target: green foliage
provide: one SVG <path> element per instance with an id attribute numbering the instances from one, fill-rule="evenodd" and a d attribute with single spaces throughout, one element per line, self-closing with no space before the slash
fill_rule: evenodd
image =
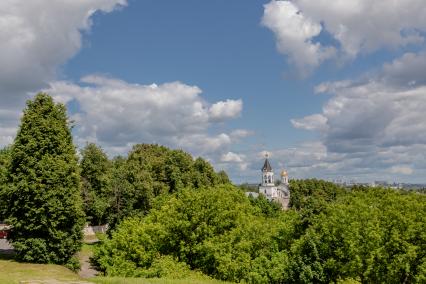
<path id="1" fill-rule="evenodd" d="M 189 266 L 182 262 L 177 261 L 176 259 L 171 256 L 156 256 L 153 260 L 151 265 L 148 269 L 142 270 L 140 276 L 144 278 L 160 278 L 177 279 L 181 279 L 188 278 L 194 273 L 190 270 Z"/>
<path id="2" fill-rule="evenodd" d="M 293 245 L 292 250 L 294 257 L 293 265 L 294 275 L 298 275 L 297 282 L 311 283 L 316 282 L 327 283 L 347 278 L 358 279 L 363 283 L 421 283 L 425 278 L 426 254 L 426 200 L 426 196 L 417 194 L 408 194 L 382 189 L 364 188 L 342 197 L 332 204 L 321 214 L 315 220 L 304 236 Z"/>
<path id="3" fill-rule="evenodd" d="M 246 209 L 241 211 L 238 200 L 245 200 L 245 197 L 234 191 L 229 194 L 225 194 L 230 188 L 222 188 L 215 190 L 205 190 L 195 191 L 188 189 L 175 194 L 165 202 L 160 209 L 154 209 L 144 218 L 135 218 L 124 221 L 113 234 L 112 239 L 107 241 L 97 253 L 97 258 L 102 270 L 106 271 L 108 275 L 121 275 L 132 272 L 136 269 L 135 264 L 130 256 L 132 252 L 125 249 L 125 247 L 133 247 L 139 254 L 137 264 L 142 268 L 150 266 L 157 253 L 167 255 L 170 251 L 174 257 L 191 265 L 195 258 L 197 247 L 201 241 L 213 235 L 217 231 L 223 231 L 228 228 L 234 226 L 238 223 L 236 219 L 251 207 L 246 201 L 245 205 Z M 209 223 L 204 218 L 207 214 L 209 218 Z M 120 255 L 115 255 L 115 251 L 120 251 Z M 113 267 L 108 264 L 115 261 Z M 219 199 L 224 202 L 215 202 Z M 126 239 L 126 244 L 121 241 Z M 235 213 L 230 215 L 229 211 Z"/>
<path id="4" fill-rule="evenodd" d="M 185 277 L 188 268 L 218 279 L 237 282 L 261 283 L 423 283 L 426 278 L 426 230 L 426 195 L 372 188 L 356 188 L 351 191 L 346 191 L 326 182 L 308 180 L 305 184 L 298 180 L 301 189 L 299 210 L 279 211 L 270 211 L 272 204 L 262 199 L 252 200 L 244 197 L 241 190 L 231 187 L 219 187 L 207 189 L 184 189 L 161 201 L 145 217 L 128 219 L 118 226 L 116 231 L 95 250 L 95 262 L 107 275 L 153 277 L 170 273 L 163 264 L 178 272 L 174 277 Z M 319 202 L 309 199 L 314 194 Z M 307 222 L 307 208 L 310 214 Z"/>
<path id="5" fill-rule="evenodd" d="M 196 190 L 192 189 L 184 189 L 174 194 L 159 207 L 152 209 L 146 217 L 128 219 L 121 223 L 113 233 L 111 238 L 104 241 L 95 251 L 94 260 L 100 270 L 111 276 L 134 276 L 151 277 L 150 271 L 157 271 L 156 260 L 161 259 L 178 261 L 179 265 L 174 262 L 173 266 L 182 267 L 182 277 L 186 277 L 184 267 L 199 271 L 219 279 L 234 281 L 260 279 L 278 279 L 282 274 L 275 265 L 283 259 L 287 259 L 286 252 L 280 252 L 281 246 L 288 247 L 295 233 L 294 228 L 299 219 L 295 212 L 282 213 L 272 220 L 259 215 L 259 209 L 251 205 L 249 201 L 240 190 L 230 186 L 220 186 L 213 188 Z"/>
<path id="6" fill-rule="evenodd" d="M 218 184 L 231 184 L 231 180 L 230 180 L 228 175 L 227 174 L 224 170 L 222 170 L 218 172 L 217 175 Z"/>
<path id="7" fill-rule="evenodd" d="M 6 194 L 7 186 L 7 175 L 10 162 L 10 147 L 6 147 L 2 149 L 0 149 L 0 221 L 4 220 L 5 216 L 4 211 L 7 205 L 7 198 L 5 194 Z"/>
<path id="8" fill-rule="evenodd" d="M 213 168 L 210 163 L 209 163 L 200 157 L 195 160 L 194 164 L 195 174 L 195 179 L 194 186 L 197 188 L 213 186 L 218 185 L 220 181 L 218 176 L 215 172 Z"/>
<path id="9" fill-rule="evenodd" d="M 15 249 L 18 259 L 31 262 L 65 264 L 80 249 L 84 216 L 80 194 L 80 184 L 77 160 L 75 149 L 72 143 L 71 131 L 67 121 L 66 110 L 63 105 L 54 103 L 51 97 L 45 94 L 38 94 L 32 101 L 28 101 L 21 123 L 20 127 L 11 150 L 11 159 L 7 176 L 9 185 L 5 193 L 7 201 L 6 214 L 8 224 L 12 225 L 12 230 L 8 237 Z"/>
<path id="10" fill-rule="evenodd" d="M 10 156 L 11 152 L 10 147 L 6 147 L 2 149 L 0 149 L 0 184 L 5 184 L 7 179 L 7 172 L 10 162 Z"/>
<path id="11" fill-rule="evenodd" d="M 199 157 L 195 162 L 191 155 L 181 150 L 172 150 L 163 146 L 148 144 L 139 144 L 134 146 L 127 159 L 122 158 L 118 158 L 113 161 L 112 180 L 111 216 L 110 221 L 112 228 L 121 220 L 126 217 L 138 215 L 145 215 L 152 209 L 154 200 L 158 200 L 165 196 L 186 188 L 198 188 L 222 184 L 229 184 L 230 182 L 225 172 L 216 173 L 211 165 Z"/>
<path id="12" fill-rule="evenodd" d="M 294 228 L 299 221 L 298 215 L 293 212 L 283 212 L 276 218 L 269 218 L 250 216 L 245 216 L 246 219 L 234 229 L 224 233 L 216 235 L 204 244 L 204 267 L 201 269 L 207 274 L 219 279 L 237 282 L 244 280 L 251 283 L 259 283 L 282 282 L 285 278 L 288 262 L 288 254 L 285 249 L 290 245 L 296 236 Z"/>
<path id="13" fill-rule="evenodd" d="M 282 205 L 274 201 L 270 201 L 262 194 L 261 194 L 256 198 L 255 198 L 250 195 L 249 198 L 250 201 L 253 206 L 259 209 L 260 213 L 268 217 L 275 217 L 279 215 L 279 214 L 282 210 Z"/>
<path id="14" fill-rule="evenodd" d="M 105 277 L 99 276 L 90 279 L 91 282 L 101 284 L 124 284 L 122 283 L 129 284 L 223 284 L 227 283 L 230 284 L 230 282 L 225 282 L 213 279 L 203 275 L 196 274 L 188 278 L 181 279 L 159 278 L 141 278 L 119 277 Z"/>
<path id="15" fill-rule="evenodd" d="M 321 203 L 334 201 L 340 195 L 344 194 L 345 190 L 339 186 L 333 183 L 322 180 L 312 179 L 308 179 L 306 180 L 290 180 L 290 188 L 291 192 L 290 203 L 291 207 L 297 210 L 306 209 L 312 210 L 314 214 L 315 213 L 319 213 L 320 209 Z"/>
<path id="16" fill-rule="evenodd" d="M 103 150 L 93 143 L 89 143 L 81 152 L 82 158 L 80 163 L 82 183 L 82 194 L 85 214 L 88 221 L 93 225 L 98 225 L 105 224 L 108 220 L 111 205 L 112 187 L 112 166 L 107 156 L 103 151 Z"/>
<path id="17" fill-rule="evenodd" d="M 64 266 L 69 269 L 75 272 L 79 271 L 81 268 L 81 264 L 79 259 L 75 256 L 73 256 L 66 262 Z"/>
<path id="18" fill-rule="evenodd" d="M 340 196 L 346 194 L 346 190 L 343 188 L 333 183 L 322 180 L 312 179 L 305 180 L 290 180 L 290 207 L 298 211 L 302 217 L 303 221 L 302 229 L 305 229 L 312 224 L 312 219 L 323 211 L 328 205 L 336 200 Z"/>
<path id="19" fill-rule="evenodd" d="M 135 211 L 134 204 L 135 200 L 137 200 L 137 197 L 133 191 L 130 183 L 127 179 L 127 174 L 126 159 L 120 156 L 114 158 L 112 162 L 111 199 L 111 214 L 109 217 L 109 222 L 110 228 L 114 228 L 119 221 L 120 220 L 124 219 L 125 216 L 130 216 L 131 213 Z"/>

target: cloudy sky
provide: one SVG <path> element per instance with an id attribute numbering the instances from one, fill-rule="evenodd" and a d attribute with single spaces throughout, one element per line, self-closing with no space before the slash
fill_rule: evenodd
<path id="1" fill-rule="evenodd" d="M 181 1 L 117 0 L 1 0 L 0 8 L 0 147 L 13 142 L 25 101 L 39 91 L 46 91 L 66 105 L 75 124 L 74 135 L 76 145 L 81 148 L 88 141 L 98 143 L 112 156 L 126 153 L 135 143 L 158 143 L 174 148 L 181 148 L 195 155 L 207 158 L 219 169 L 226 169 L 235 182 L 257 182 L 264 152 L 269 152 L 274 169 L 286 167 L 291 177 L 337 179 L 364 181 L 382 180 L 404 182 L 426 182 L 426 3 L 422 0 L 373 1 L 369 0 L 296 0 L 290 1 L 250 0 Z"/>

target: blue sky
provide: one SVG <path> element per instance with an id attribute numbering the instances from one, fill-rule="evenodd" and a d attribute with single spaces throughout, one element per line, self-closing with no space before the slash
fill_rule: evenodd
<path id="1" fill-rule="evenodd" d="M 426 104 L 426 57 L 425 53 L 426 5 L 421 0 L 395 1 L 394 6 L 365 0 L 335 1 L 318 0 L 268 1 L 221 0 L 213 1 L 185 0 L 181 1 L 91 0 L 83 2 L 40 0 L 36 2 L 14 0 L 0 4 L 0 16 L 9 19 L 0 24 L 0 65 L 9 67 L 0 72 L 0 95 L 4 103 L 0 108 L 0 145 L 12 143 L 25 100 L 40 90 L 47 91 L 59 101 L 67 104 L 72 119 L 76 121 L 75 142 L 80 148 L 88 141 L 98 143 L 111 155 L 124 154 L 136 143 L 159 143 L 208 158 L 219 169 L 226 169 L 235 182 L 257 182 L 263 155 L 269 152 L 274 169 L 287 168 L 291 177 L 302 178 L 310 177 L 364 181 L 382 180 L 406 182 L 425 182 L 426 156 L 426 124 L 422 112 Z"/>
<path id="2" fill-rule="evenodd" d="M 285 140 L 265 138 L 264 142 L 271 146 L 278 147 L 296 142 L 310 135 L 303 131 L 295 131 L 290 122 L 291 117 L 303 116 L 306 112 L 318 111 L 324 98 L 311 96 L 316 77 L 308 81 L 302 80 L 284 80 L 285 73 L 291 68 L 276 51 L 273 34 L 260 24 L 265 1 L 255 1 L 241 9 L 244 2 L 238 1 L 191 1 L 169 1 L 167 5 L 152 1 L 130 1 L 128 7 L 114 13 L 106 15 L 99 13 L 93 18 L 94 24 L 90 32 L 85 35 L 85 47 L 64 66 L 64 78 L 76 80 L 85 75 L 95 73 L 104 74 L 133 83 L 146 84 L 178 81 L 201 87 L 205 100 L 212 101 L 243 98 L 244 107 L 241 119 L 237 119 L 224 127 L 238 127 L 249 128 L 265 135 L 269 132 L 293 132 Z M 270 129 L 264 129 L 265 124 L 269 125 Z"/>

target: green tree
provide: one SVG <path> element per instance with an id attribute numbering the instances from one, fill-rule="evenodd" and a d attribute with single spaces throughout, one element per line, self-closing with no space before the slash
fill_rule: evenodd
<path id="1" fill-rule="evenodd" d="M 110 275 L 141 275 L 144 269 L 149 268 L 157 255 L 170 255 L 193 268 L 202 265 L 203 242 L 212 236 L 219 235 L 238 226 L 245 215 L 250 213 L 253 209 L 245 196 L 239 191 L 233 188 L 222 187 L 211 189 L 185 189 L 174 194 L 157 209 L 153 209 L 146 217 L 129 219 L 120 224 L 116 231 L 112 233 L 112 238 L 104 243 L 96 253 L 95 258 L 101 270 Z M 138 251 L 138 255 L 131 256 L 134 251 Z"/>
<path id="2" fill-rule="evenodd" d="M 281 211 L 282 211 L 282 207 L 281 204 L 275 201 L 270 201 L 262 194 L 261 194 L 256 198 L 255 198 L 250 195 L 249 198 L 250 201 L 253 206 L 259 209 L 260 214 L 261 214 L 268 217 L 273 217 L 278 216 Z"/>
<path id="3" fill-rule="evenodd" d="M 194 161 L 191 155 L 181 150 L 173 150 L 163 146 L 152 144 L 138 144 L 133 146 L 126 159 L 122 157 L 115 159 L 113 163 L 112 184 L 112 200 L 111 198 L 112 217 L 110 221 L 112 227 L 126 217 L 137 215 L 145 215 L 152 209 L 154 200 L 160 200 L 165 197 L 186 188 L 199 188 L 223 184 L 230 184 L 229 178 L 225 172 L 216 173 L 210 163 L 200 158 Z"/>
<path id="4" fill-rule="evenodd" d="M 298 213 L 302 216 L 303 222 L 302 229 L 308 228 L 312 223 L 314 218 L 322 212 L 328 205 L 332 203 L 340 196 L 346 194 L 346 190 L 343 188 L 333 183 L 322 180 L 314 179 L 308 179 L 304 180 L 290 180 L 290 207 L 300 212 Z"/>
<path id="5" fill-rule="evenodd" d="M 10 163 L 10 147 L 6 147 L 2 149 L 0 149 L 0 183 L 3 184 L 6 182 L 7 175 L 7 171 Z"/>
<path id="6" fill-rule="evenodd" d="M 142 194 L 140 194 L 131 183 L 135 181 L 128 179 L 134 175 L 129 174 L 129 171 L 126 158 L 119 156 L 112 159 L 112 171 L 110 209 L 111 207 L 111 213 L 108 220 L 110 233 L 120 221 L 126 217 L 134 215 L 143 215 L 143 208 L 138 208 L 138 204 L 142 202 L 137 200 L 144 198 Z"/>
<path id="7" fill-rule="evenodd" d="M 219 279 L 233 281 L 245 280 L 252 283 L 283 282 L 287 277 L 289 256 L 286 251 L 295 237 L 295 224 L 300 221 L 295 211 L 283 212 L 274 218 L 260 217 L 258 208 L 251 206 L 250 202 L 238 188 L 223 185 L 212 188 L 184 189 L 173 194 L 159 206 L 153 208 L 145 217 L 129 218 L 122 222 L 112 234 L 111 238 L 104 241 L 96 250 L 94 259 L 101 271 L 111 276 L 127 276 L 154 277 L 149 272 L 154 270 L 159 259 L 168 259 L 177 261 L 180 265 L 169 263 L 173 267 L 188 267 Z"/>
<path id="8" fill-rule="evenodd" d="M 230 184 L 232 183 L 227 173 L 223 170 L 222 170 L 217 173 L 218 181 L 219 184 Z"/>
<path id="9" fill-rule="evenodd" d="M 187 187 L 193 187 L 194 179 L 193 159 L 191 155 L 181 150 L 171 150 L 168 155 L 167 161 L 165 165 L 166 169 L 166 181 L 168 185 L 170 194 Z"/>
<path id="10" fill-rule="evenodd" d="M 73 256 L 81 247 L 82 229 L 84 222 L 84 214 L 80 194 L 80 182 L 78 165 L 65 106 L 61 104 L 55 104 L 49 95 L 40 93 L 34 99 L 27 102 L 18 132 L 11 150 L 11 160 L 8 173 L 8 181 L 10 185 L 6 192 L 8 205 L 6 209 L 7 222 L 12 226 L 12 230 L 8 237 L 15 249 L 18 259 L 31 262 L 64 264 L 70 261 Z"/>
<path id="11" fill-rule="evenodd" d="M 342 196 L 335 202 L 328 205 L 302 237 L 292 246 L 293 260 L 292 274 L 298 277 L 294 279 L 294 283 L 326 283 L 335 282 L 340 279 L 357 279 L 364 283 L 423 283 L 426 278 L 425 270 L 426 264 L 426 230 L 424 225 L 426 221 L 426 196 L 418 194 L 408 194 L 391 190 L 372 188 L 357 188 L 350 194 Z"/>
<path id="12" fill-rule="evenodd" d="M 195 172 L 194 179 L 195 177 L 194 184 L 196 188 L 207 187 L 215 186 L 215 185 L 219 184 L 219 179 L 213 168 L 211 164 L 204 160 L 204 159 L 200 157 L 195 160 L 194 165 Z"/>
<path id="13" fill-rule="evenodd" d="M 10 162 L 10 147 L 6 147 L 2 149 L 0 149 L 0 221 L 4 220 L 5 217 L 4 212 L 5 209 L 7 204 L 7 200 L 5 194 L 6 189 L 7 191 L 7 174 Z"/>
<path id="14" fill-rule="evenodd" d="M 112 192 L 111 182 L 112 166 L 107 156 L 100 147 L 93 143 L 89 143 L 81 152 L 82 158 L 80 163 L 82 183 L 82 196 L 87 220 L 93 225 L 98 225 L 105 224 L 109 218 L 111 202 Z"/>

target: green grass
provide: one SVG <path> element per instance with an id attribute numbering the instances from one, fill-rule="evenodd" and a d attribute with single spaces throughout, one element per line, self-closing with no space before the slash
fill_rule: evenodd
<path id="1" fill-rule="evenodd" d="M 21 263 L 11 260 L 0 260 L 0 283 L 5 284 L 14 284 L 25 283 L 25 281 L 35 280 L 42 281 L 54 280 L 65 281 L 84 281 L 78 275 L 63 266 L 55 265 Z"/>
<path id="2" fill-rule="evenodd" d="M 154 279 L 132 278 L 106 277 L 98 277 L 87 279 L 80 278 L 77 274 L 62 266 L 57 265 L 41 264 L 20 263 L 13 260 L 0 260 L 0 284 L 19 284 L 31 281 L 37 281 L 37 283 L 50 283 L 54 280 L 66 283 L 74 283 L 80 281 L 86 282 L 91 282 L 99 284 L 215 284 L 226 283 L 217 280 L 209 279 Z"/>
<path id="3" fill-rule="evenodd" d="M 99 284 L 221 284 L 226 283 L 221 281 L 209 279 L 166 279 L 160 278 L 162 279 L 157 279 L 151 278 L 153 279 L 131 278 L 107 277 L 97 277 L 89 280 Z"/>
<path id="4" fill-rule="evenodd" d="M 180 279 L 154 279 L 132 278 L 110 277 L 96 277 L 88 279 L 84 279 L 80 277 L 75 273 L 68 269 L 60 265 L 21 263 L 13 260 L 12 255 L 0 254 L 0 284 L 15 284 L 36 283 L 56 283 L 53 281 L 59 281 L 62 283 L 79 283 L 78 281 L 83 281 L 80 283 L 112 284 L 222 284 L 226 282 L 224 282 L 200 276 L 200 278 Z M 79 258 L 92 255 L 92 253 L 94 244 L 84 244 L 79 254 Z"/>
<path id="5" fill-rule="evenodd" d="M 95 244 L 91 244 L 83 243 L 82 247 L 79 253 L 78 252 L 79 256 L 87 256 L 89 257 L 93 255 L 93 249 Z"/>

